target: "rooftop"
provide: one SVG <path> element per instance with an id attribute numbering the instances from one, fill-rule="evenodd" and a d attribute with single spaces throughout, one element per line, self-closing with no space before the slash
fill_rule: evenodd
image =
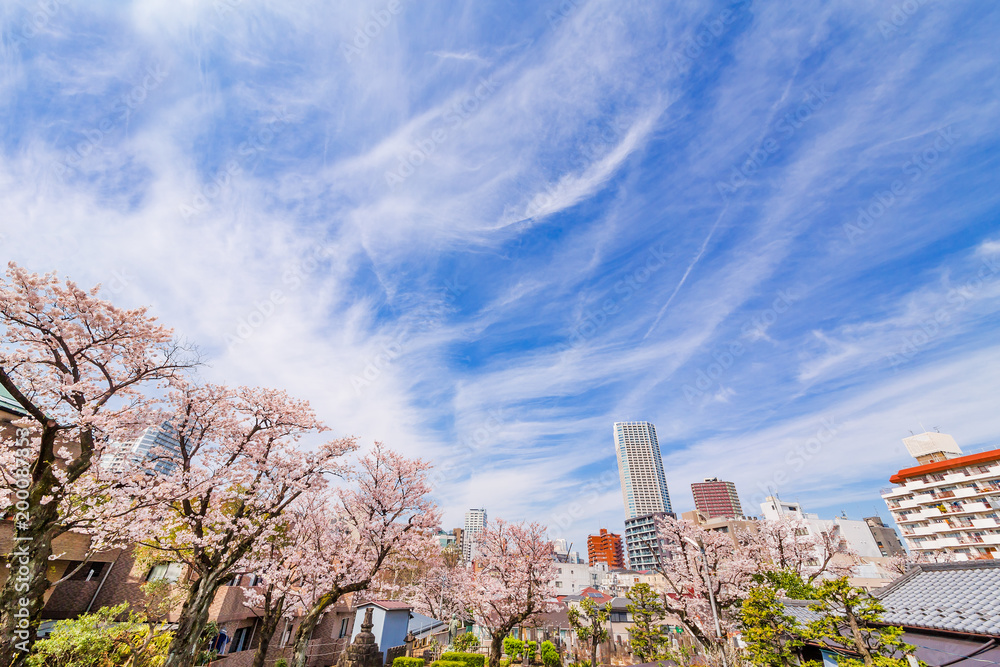
<path id="1" fill-rule="evenodd" d="M 993 461 L 1000 459 L 1000 448 L 987 451 L 925 464 L 900 470 L 894 475 L 890 477 L 890 482 L 897 484 L 901 483 L 908 478 L 936 472 L 940 472 L 962 466 Z"/>

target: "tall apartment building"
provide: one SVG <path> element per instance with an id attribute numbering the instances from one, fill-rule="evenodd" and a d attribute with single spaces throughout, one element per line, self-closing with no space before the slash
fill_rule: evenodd
<path id="1" fill-rule="evenodd" d="M 666 483 L 661 453 L 654 425 L 648 422 L 615 422 L 614 427 L 615 446 L 626 515 L 626 519 L 659 512 L 670 512 L 672 508 Z"/>
<path id="2" fill-rule="evenodd" d="M 660 544 L 655 535 L 655 518 L 672 510 L 663 467 L 662 457 L 654 425 L 643 420 L 614 423 L 615 448 L 626 516 L 625 539 L 629 567 L 636 569 L 649 569 L 656 564 L 656 555 L 650 550 L 649 543 Z"/>
<path id="3" fill-rule="evenodd" d="M 599 562 L 605 563 L 609 569 L 621 569 L 625 567 L 624 556 L 621 537 L 619 534 L 610 533 L 602 528 L 597 535 L 589 535 L 587 544 L 588 552 L 588 563 L 592 566 Z"/>
<path id="4" fill-rule="evenodd" d="M 175 430 L 167 424 L 149 427 L 131 443 L 123 443 L 107 452 L 101 458 L 100 465 L 113 471 L 120 472 L 128 465 L 137 464 L 145 459 L 154 460 L 153 468 L 156 472 L 166 475 L 171 473 L 179 467 L 176 461 L 179 456 L 179 444 Z"/>
<path id="5" fill-rule="evenodd" d="M 485 509 L 471 509 L 465 513 L 464 529 L 462 533 L 462 548 L 463 560 L 470 563 L 476 556 L 476 546 L 478 535 L 483 529 L 487 520 L 487 514 Z"/>
<path id="6" fill-rule="evenodd" d="M 951 435 L 929 432 L 902 439 L 904 444 L 918 462 L 917 466 L 900 470 L 889 479 L 896 487 L 883 490 L 882 495 L 911 552 L 915 553 L 950 552 L 959 560 L 993 559 L 1000 555 L 1000 448 L 965 456 Z"/>
<path id="7" fill-rule="evenodd" d="M 696 509 L 711 518 L 719 517 L 730 518 L 742 517 L 743 513 L 734 482 L 723 481 L 716 477 L 704 479 L 702 483 L 692 483 L 691 487 Z"/>

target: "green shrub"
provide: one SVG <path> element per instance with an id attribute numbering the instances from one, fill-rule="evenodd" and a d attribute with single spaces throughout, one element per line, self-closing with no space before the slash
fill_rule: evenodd
<path id="1" fill-rule="evenodd" d="M 462 663 L 459 667 L 484 667 L 486 656 L 481 654 L 464 652 L 446 652 L 441 655 L 440 661 L 452 661 Z M 444 667 L 452 667 L 450 664 Z"/>
<path id="2" fill-rule="evenodd" d="M 500 667 L 509 667 L 511 662 L 509 658 L 501 658 L 500 663 Z"/>
<path id="3" fill-rule="evenodd" d="M 465 667 L 466 663 L 459 661 L 454 661 L 441 659 L 436 661 L 432 662 L 430 667 Z"/>
<path id="4" fill-rule="evenodd" d="M 503 652 L 510 657 L 513 662 L 519 658 L 524 647 L 524 642 L 516 637 L 508 636 L 503 639 Z"/>
<path id="5" fill-rule="evenodd" d="M 421 658 L 400 656 L 394 659 L 391 667 L 424 667 L 425 661 Z"/>
<path id="6" fill-rule="evenodd" d="M 561 660 L 559 653 L 554 644 L 550 641 L 544 641 L 541 645 L 541 658 L 545 667 L 559 667 Z"/>
<path id="7" fill-rule="evenodd" d="M 286 659 L 284 658 L 278 658 L 275 662 L 273 667 L 288 667 L 288 663 Z M 422 660 L 421 663 L 423 662 Z"/>
<path id="8" fill-rule="evenodd" d="M 466 632 L 457 636 L 454 641 L 454 646 L 458 652 L 467 652 L 478 647 L 480 642 L 478 637 L 474 634 L 470 632 Z"/>

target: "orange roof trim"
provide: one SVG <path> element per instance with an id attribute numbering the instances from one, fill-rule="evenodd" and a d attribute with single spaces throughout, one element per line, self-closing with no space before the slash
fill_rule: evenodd
<path id="1" fill-rule="evenodd" d="M 901 470 L 890 478 L 890 482 L 898 484 L 909 478 L 931 473 L 944 471 L 963 466 L 991 461 L 1000 460 L 1000 449 L 984 452 L 926 464 Z"/>

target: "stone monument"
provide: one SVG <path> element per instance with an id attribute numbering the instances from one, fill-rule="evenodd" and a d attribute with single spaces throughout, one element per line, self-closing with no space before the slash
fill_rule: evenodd
<path id="1" fill-rule="evenodd" d="M 344 650 L 337 662 L 337 667 L 382 667 L 384 660 L 383 655 L 375 641 L 374 635 L 371 631 L 373 626 L 372 618 L 373 608 L 369 606 L 366 610 L 360 633 L 356 637 L 353 643 Z"/>

